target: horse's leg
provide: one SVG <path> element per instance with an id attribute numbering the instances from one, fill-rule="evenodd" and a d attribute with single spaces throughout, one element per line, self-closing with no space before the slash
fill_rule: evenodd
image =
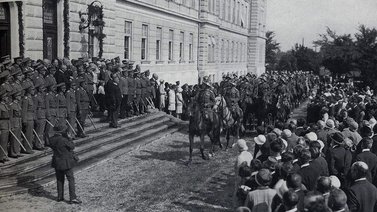
<path id="1" fill-rule="evenodd" d="M 194 141 L 194 134 L 191 134 L 190 132 L 189 136 L 189 140 L 190 144 L 189 149 L 189 159 L 188 164 L 191 164 L 192 160 L 193 145 Z"/>
<path id="2" fill-rule="evenodd" d="M 208 160 L 209 159 L 208 156 L 207 157 L 204 153 L 204 135 L 203 132 L 200 136 L 200 150 L 202 157 L 204 160 Z"/>
<path id="3" fill-rule="evenodd" d="M 227 128 L 226 131 L 226 142 L 227 140 L 226 145 L 225 151 L 227 151 L 228 147 L 229 147 L 230 133 L 230 128 Z"/>

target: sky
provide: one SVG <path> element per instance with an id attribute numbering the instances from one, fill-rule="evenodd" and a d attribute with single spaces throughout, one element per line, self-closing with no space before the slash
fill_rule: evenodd
<path id="1" fill-rule="evenodd" d="M 282 51 L 290 50 L 296 43 L 302 43 L 303 38 L 305 46 L 313 48 L 312 41 L 319 39 L 318 35 L 326 32 L 327 25 L 338 34 L 353 34 L 357 32 L 357 28 L 361 23 L 371 28 L 373 27 L 377 28 L 377 0 L 267 0 L 267 29 L 276 33 L 275 38 L 280 45 Z"/>

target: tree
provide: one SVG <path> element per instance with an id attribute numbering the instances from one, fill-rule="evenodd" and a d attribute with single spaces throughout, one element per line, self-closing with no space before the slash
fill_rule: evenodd
<path id="1" fill-rule="evenodd" d="M 356 50 L 358 53 L 357 61 L 355 64 L 356 68 L 361 71 L 361 74 L 364 81 L 365 82 L 377 88 L 377 81 L 376 83 L 377 76 L 377 72 L 376 74 L 377 68 L 377 29 L 373 28 L 373 29 L 368 28 L 363 25 L 359 25 L 359 32 L 355 34 L 356 41 L 355 42 Z"/>
<path id="2" fill-rule="evenodd" d="M 296 44 L 294 49 L 292 50 L 292 54 L 293 54 L 297 61 L 297 68 L 298 70 L 311 71 L 319 74 L 319 70 L 321 65 L 321 58 L 319 54 L 312 49 L 309 48 L 302 45 L 300 45 Z"/>
<path id="3" fill-rule="evenodd" d="M 269 70 L 275 70 L 278 62 L 277 55 L 280 51 L 280 46 L 279 48 L 280 43 L 277 43 L 275 39 L 275 33 L 272 31 L 267 31 L 266 34 L 266 69 Z"/>
<path id="4" fill-rule="evenodd" d="M 321 47 L 320 52 L 323 59 L 322 64 L 327 68 L 334 74 L 343 74 L 348 73 L 354 69 L 354 62 L 358 56 L 356 49 L 356 47 L 350 34 L 338 35 L 334 31 L 329 28 L 327 28 L 326 34 L 321 34 L 319 39 L 313 43 Z"/>

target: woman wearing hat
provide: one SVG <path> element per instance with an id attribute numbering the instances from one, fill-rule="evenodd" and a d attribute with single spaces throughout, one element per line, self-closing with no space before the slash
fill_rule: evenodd
<path id="1" fill-rule="evenodd" d="M 173 115 L 173 113 L 176 109 L 176 104 L 175 89 L 176 88 L 175 85 L 170 85 L 172 86 L 168 93 L 169 107 L 168 105 L 169 114 L 172 115 Z"/>
<path id="2" fill-rule="evenodd" d="M 176 96 L 176 112 L 177 118 L 181 119 L 181 115 L 183 111 L 183 105 L 184 103 L 182 95 L 182 90 L 183 92 L 182 88 L 178 87 L 177 89 Z"/>

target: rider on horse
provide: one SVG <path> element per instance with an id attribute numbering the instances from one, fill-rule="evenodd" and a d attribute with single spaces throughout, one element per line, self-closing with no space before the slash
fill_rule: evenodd
<path id="1" fill-rule="evenodd" d="M 236 82 L 234 81 L 230 81 L 230 86 L 225 92 L 224 97 L 226 101 L 226 102 L 230 109 L 233 117 L 237 117 L 241 116 L 241 110 L 238 103 L 240 99 L 240 93 L 236 87 Z"/>
<path id="2" fill-rule="evenodd" d="M 212 90 L 212 86 L 211 86 L 209 78 L 205 76 L 204 78 L 203 76 L 203 81 L 201 90 L 198 93 L 195 99 L 197 101 L 195 101 L 198 107 L 198 108 L 204 117 L 205 120 L 212 119 L 211 114 L 213 114 L 208 111 L 212 111 L 212 109 L 215 104 L 215 95 L 213 91 Z"/>

